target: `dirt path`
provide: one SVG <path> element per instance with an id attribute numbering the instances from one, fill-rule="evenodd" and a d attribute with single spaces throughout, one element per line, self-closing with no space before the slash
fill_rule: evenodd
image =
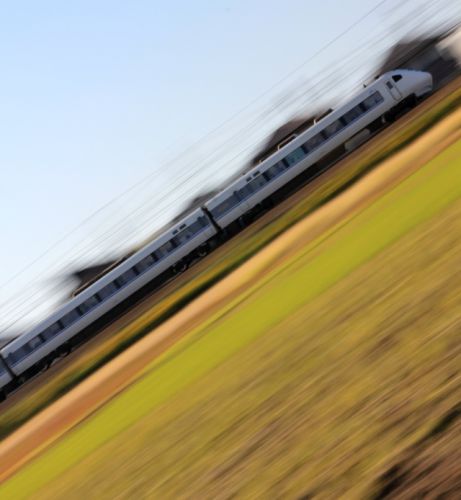
<path id="1" fill-rule="evenodd" d="M 407 148 L 379 166 L 363 179 L 340 196 L 297 224 L 235 271 L 137 343 L 125 351 L 56 402 L 32 419 L 0 444 L 0 483 L 6 479 L 25 463 L 135 380 L 146 366 L 157 356 L 219 309 L 222 305 L 253 282 L 257 276 L 284 260 L 321 234 L 361 210 L 419 168 L 429 160 L 461 137 L 461 109 L 444 120 Z"/>

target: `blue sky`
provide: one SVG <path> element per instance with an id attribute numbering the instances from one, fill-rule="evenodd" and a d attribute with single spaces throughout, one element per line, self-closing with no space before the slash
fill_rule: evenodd
<path id="1" fill-rule="evenodd" d="M 0 3 L 0 48 L 1 76 L 0 164 L 3 175 L 0 191 L 2 245 L 0 249 L 0 309 L 20 317 L 24 311 L 42 304 L 57 276 L 83 263 L 118 253 L 143 238 L 180 208 L 181 202 L 200 189 L 213 186 L 242 165 L 253 147 L 286 117 L 310 109 L 351 90 L 376 63 L 381 52 L 413 25 L 405 15 L 417 6 L 426 7 L 432 24 L 455 13 L 456 1 L 387 1 L 316 58 L 308 59 L 380 2 L 325 0 L 321 2 L 260 0 L 216 2 L 206 1 L 74 1 L 21 1 Z M 322 96 L 318 89 L 319 77 L 333 71 L 336 84 Z M 317 85 L 315 94 L 306 92 L 310 85 Z M 190 172 L 192 179 L 177 185 Z M 186 155 L 173 159 L 186 149 Z"/>

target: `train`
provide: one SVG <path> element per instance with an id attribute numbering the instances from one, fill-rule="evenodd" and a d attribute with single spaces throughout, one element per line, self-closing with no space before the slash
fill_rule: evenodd
<path id="1" fill-rule="evenodd" d="M 348 102 L 329 112 L 274 153 L 227 185 L 223 189 L 161 233 L 153 240 L 80 290 L 76 295 L 38 324 L 0 349 L 0 400 L 4 399 L 26 381 L 47 368 L 57 359 L 69 353 L 72 348 L 80 342 L 80 337 L 85 330 L 149 283 L 181 272 L 221 243 L 231 237 L 248 224 L 253 214 L 273 206 L 278 194 L 302 174 L 316 169 L 321 161 L 333 151 L 343 147 L 373 124 L 392 120 L 403 110 L 412 107 L 432 91 L 433 83 L 431 73 L 402 69 L 383 74 L 361 90 Z"/>

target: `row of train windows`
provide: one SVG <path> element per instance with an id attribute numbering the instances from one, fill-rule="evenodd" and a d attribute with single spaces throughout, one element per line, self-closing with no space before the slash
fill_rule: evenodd
<path id="1" fill-rule="evenodd" d="M 233 194 L 211 210 L 211 214 L 217 218 L 231 209 L 253 193 L 257 191 L 265 185 L 271 180 L 279 175 L 287 168 L 281 161 L 272 166 L 264 172 L 253 179 L 240 189 L 234 192 Z"/>
<path id="2" fill-rule="evenodd" d="M 92 296 L 87 299 L 77 307 L 66 314 L 59 320 L 50 326 L 27 343 L 8 355 L 8 359 L 11 363 L 15 363 L 24 358 L 41 345 L 54 337 L 63 330 L 104 301 L 118 290 L 122 288 L 148 269 L 157 262 L 169 252 L 185 243 L 203 228 L 209 225 L 207 217 L 199 217 L 197 221 L 190 225 L 180 232 L 170 240 L 153 252 L 145 257 L 134 266 L 123 273 Z"/>
<path id="3" fill-rule="evenodd" d="M 349 110 L 343 115 L 290 153 L 283 159 L 249 182 L 242 188 L 236 191 L 228 198 L 211 210 L 212 215 L 218 217 L 222 215 L 237 205 L 251 194 L 257 191 L 274 178 L 303 159 L 311 152 L 318 148 L 319 146 L 370 110 L 374 108 L 384 100 L 380 92 L 376 91 L 361 102 Z"/>

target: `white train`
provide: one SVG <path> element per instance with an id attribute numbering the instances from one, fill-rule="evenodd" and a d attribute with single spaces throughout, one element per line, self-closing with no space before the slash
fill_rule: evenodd
<path id="1" fill-rule="evenodd" d="M 318 162 L 332 151 L 341 146 L 372 124 L 384 117 L 390 118 L 393 114 L 407 106 L 412 105 L 432 90 L 432 77 L 428 73 L 409 70 L 398 70 L 382 75 L 346 104 L 331 112 L 260 164 L 241 176 L 199 208 L 190 213 L 151 242 L 93 283 L 35 327 L 0 349 L 0 399 L 4 397 L 22 383 L 36 373 L 47 368 L 55 359 L 65 354 L 80 341 L 80 337 L 88 327 L 153 280 L 163 280 L 173 272 L 183 270 L 194 260 L 203 256 L 221 240 L 226 238 L 231 233 L 230 228 L 242 227 L 242 218 L 251 213 L 255 208 L 272 201 L 273 196 L 301 174 L 315 168 Z"/>
<path id="2" fill-rule="evenodd" d="M 205 206 L 217 224 L 224 229 L 259 204 L 263 202 L 289 182 L 303 172 L 312 167 L 329 153 L 345 143 L 376 120 L 385 117 L 391 118 L 395 109 L 423 96 L 432 90 L 432 76 L 427 73 L 408 70 L 400 70 L 383 75 L 346 104 L 333 111 L 259 165 L 243 175 L 206 203 Z"/>

